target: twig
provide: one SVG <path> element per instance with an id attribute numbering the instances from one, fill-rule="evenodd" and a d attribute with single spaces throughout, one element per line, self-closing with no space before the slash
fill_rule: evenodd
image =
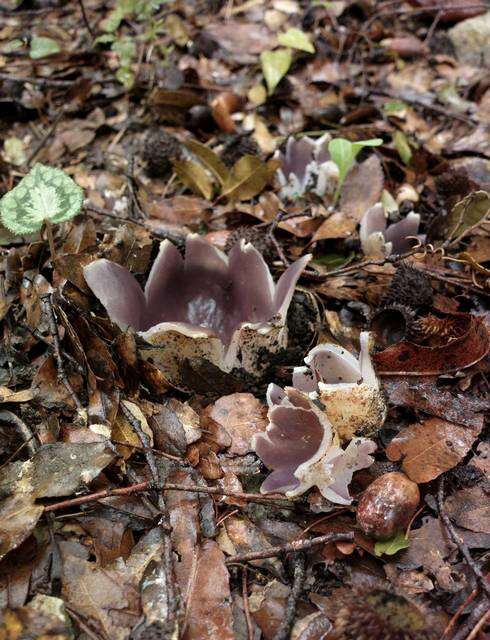
<path id="1" fill-rule="evenodd" d="M 353 533 L 336 533 L 317 537 L 309 540 L 299 540 L 288 543 L 281 546 L 271 547 L 263 551 L 253 552 L 231 556 L 226 561 L 227 565 L 245 562 L 259 559 L 263 559 L 280 555 L 284 553 L 296 552 L 312 548 L 312 547 L 338 541 L 351 541 L 355 538 Z"/>
<path id="2" fill-rule="evenodd" d="M 38 154 L 43 148 L 46 144 L 49 139 L 53 134 L 64 112 L 64 109 L 60 109 L 53 122 L 43 137 L 38 144 L 31 153 L 26 161 L 25 165 L 29 168 L 32 162 Z"/>
<path id="3" fill-rule="evenodd" d="M 78 0 L 78 3 L 80 7 L 84 23 L 93 41 L 95 39 L 95 35 L 93 30 L 89 22 L 83 2 L 83 0 Z"/>
<path id="4" fill-rule="evenodd" d="M 305 568 L 305 557 L 303 553 L 299 553 L 294 558 L 294 576 L 292 589 L 288 597 L 285 616 L 278 629 L 273 637 L 273 640 L 288 640 L 296 613 L 297 602 L 303 589 L 306 575 Z"/>
<path id="5" fill-rule="evenodd" d="M 42 78 L 27 76 L 22 76 L 5 73 L 0 73 L 0 80 L 8 81 L 18 83 L 27 83 L 42 87 L 46 87 L 69 88 L 76 82 L 72 80 L 59 80 L 48 78 Z"/>
<path id="6" fill-rule="evenodd" d="M 474 606 L 465 622 L 461 626 L 455 634 L 453 635 L 451 640 L 468 640 L 472 633 L 475 627 L 479 625 L 481 618 L 487 616 L 489 609 L 488 604 L 488 600 L 483 596 L 481 600 Z"/>
<path id="7" fill-rule="evenodd" d="M 134 415 L 123 400 L 120 404 L 120 408 L 124 416 L 136 433 L 143 447 L 145 456 L 150 472 L 154 486 L 159 488 L 160 480 L 155 456 L 152 450 L 149 436 L 144 431 L 139 420 Z"/>
<path id="8" fill-rule="evenodd" d="M 245 619 L 247 630 L 247 636 L 248 640 L 253 640 L 254 635 L 253 630 L 253 624 L 251 618 L 249 606 L 247 577 L 248 573 L 248 567 L 245 565 L 242 570 L 242 591 L 243 607 Z"/>
<path id="9" fill-rule="evenodd" d="M 439 479 L 438 492 L 437 497 L 439 514 L 451 538 L 458 548 L 465 559 L 469 567 L 472 571 L 478 583 L 485 594 L 490 598 L 490 586 L 487 582 L 482 572 L 472 557 L 467 546 L 458 534 L 444 508 L 444 476 L 442 475 Z"/>
<path id="10" fill-rule="evenodd" d="M 42 296 L 41 300 L 44 306 L 48 321 L 49 330 L 53 343 L 54 354 L 57 366 L 58 376 L 68 391 L 78 411 L 82 410 L 83 406 L 69 381 L 64 369 L 61 353 L 57 324 L 52 302 L 51 293 Z"/>
<path id="11" fill-rule="evenodd" d="M 483 627 L 486 623 L 490 616 L 490 609 L 488 609 L 484 614 L 480 620 L 467 637 L 466 640 L 474 640 L 477 636 L 479 632 Z"/>
<path id="12" fill-rule="evenodd" d="M 127 495 L 149 490 L 153 487 L 152 482 L 145 481 L 121 488 L 102 490 L 91 494 L 54 503 L 45 507 L 45 512 L 55 511 L 96 501 L 108 497 L 120 495 Z M 263 495 L 229 491 L 224 490 L 219 487 L 206 487 L 198 485 L 184 485 L 173 483 L 163 483 L 160 488 L 163 490 L 170 490 L 228 496 L 255 502 L 270 503 L 279 500 L 283 502 L 291 501 L 283 496 Z"/>
<path id="13" fill-rule="evenodd" d="M 35 454 L 38 447 L 33 434 L 25 423 L 20 418 L 10 411 L 2 410 L 0 413 L 0 422 L 12 425 L 14 426 L 22 439 L 30 455 L 31 456 Z"/>

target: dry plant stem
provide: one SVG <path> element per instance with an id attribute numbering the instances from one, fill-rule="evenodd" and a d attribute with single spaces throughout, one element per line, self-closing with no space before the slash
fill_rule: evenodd
<path id="1" fill-rule="evenodd" d="M 140 422 L 122 402 L 120 406 L 122 412 L 129 423 L 136 433 L 143 447 L 145 457 L 149 467 L 154 487 L 159 488 L 160 480 L 155 456 L 151 448 L 149 437 L 142 428 Z"/>
<path id="2" fill-rule="evenodd" d="M 148 481 L 144 481 L 123 488 L 102 490 L 91 494 L 54 503 L 45 507 L 46 512 L 56 511 L 67 508 L 96 501 L 108 497 L 120 495 L 127 495 L 149 490 L 153 487 L 152 482 Z M 239 492 L 226 491 L 218 487 L 207 487 L 196 485 L 183 485 L 172 483 L 164 483 L 159 487 L 163 490 L 171 490 L 198 493 L 205 493 L 213 495 L 223 495 L 245 500 L 270 504 L 280 500 L 283 504 L 291 501 L 282 496 L 264 496 L 260 494 L 250 494 Z"/>
<path id="3" fill-rule="evenodd" d="M 25 423 L 13 413 L 9 411 L 3 410 L 0 413 L 0 423 L 10 424 L 15 427 L 21 438 L 23 439 L 30 456 L 34 455 L 38 449 L 37 444 L 32 433 Z"/>
<path id="4" fill-rule="evenodd" d="M 485 613 L 480 620 L 467 637 L 466 640 L 472 640 L 476 639 L 479 633 L 483 628 L 487 621 L 489 620 L 490 616 L 490 609 Z"/>
<path id="5" fill-rule="evenodd" d="M 82 15 L 83 21 L 87 30 L 91 37 L 93 41 L 95 37 L 95 36 L 92 28 L 89 22 L 87 14 L 84 5 L 83 0 L 78 0 L 78 4 L 79 4 Z"/>
<path id="6" fill-rule="evenodd" d="M 486 617 L 489 611 L 488 600 L 484 597 L 479 603 L 474 606 L 465 622 L 452 637 L 451 640 L 468 640 L 473 632 L 475 628 L 477 628 L 481 621 L 481 619 Z"/>
<path id="7" fill-rule="evenodd" d="M 34 149 L 26 161 L 26 165 L 29 169 L 33 161 L 46 144 L 50 138 L 54 133 L 57 126 L 65 110 L 61 109 L 56 116 L 53 122 L 43 137 L 38 144 Z"/>
<path id="8" fill-rule="evenodd" d="M 253 625 L 250 613 L 248 595 L 248 567 L 245 565 L 242 570 L 242 590 L 243 606 L 245 619 L 247 630 L 247 636 L 248 640 L 253 640 L 254 635 L 253 630 Z"/>
<path id="9" fill-rule="evenodd" d="M 46 231 L 46 234 L 50 250 L 51 260 L 54 264 L 56 257 L 56 250 L 52 225 L 49 220 L 45 220 L 44 223 Z"/>
<path id="10" fill-rule="evenodd" d="M 293 559 L 294 567 L 294 572 L 293 585 L 287 601 L 286 613 L 284 618 L 274 636 L 272 640 L 288 640 L 293 624 L 296 612 L 297 603 L 303 589 L 306 575 L 305 564 L 305 557 L 303 553 L 297 553 Z"/>
<path id="11" fill-rule="evenodd" d="M 467 546 L 457 533 L 449 517 L 445 511 L 444 504 L 444 476 L 439 477 L 438 493 L 437 498 L 439 514 L 451 538 L 458 548 L 465 559 L 468 565 L 474 574 L 477 581 L 483 591 L 490 600 L 490 586 L 487 582 L 481 570 L 471 556 Z"/>
<path id="12" fill-rule="evenodd" d="M 338 541 L 354 541 L 354 533 L 338 533 L 336 534 L 329 534 L 306 540 L 299 540 L 288 543 L 281 546 L 271 547 L 263 551 L 246 553 L 229 557 L 226 561 L 227 565 L 278 556 L 283 553 L 293 553 L 311 548 L 320 545 Z"/>
<path id="13" fill-rule="evenodd" d="M 73 86 L 75 81 L 71 80 L 70 81 L 50 79 L 48 78 L 41 78 L 26 76 L 21 76 L 5 73 L 0 73 L 0 80 L 9 81 L 19 83 L 27 83 L 44 88 L 49 87 L 67 88 Z M 20 15 L 17 12 L 16 15 Z"/>
<path id="14" fill-rule="evenodd" d="M 93 640 L 107 640 L 106 636 L 102 636 L 97 634 L 93 631 L 88 626 L 77 612 L 65 603 L 65 607 L 68 614 L 76 623 L 80 628 L 87 636 Z"/>
<path id="15" fill-rule="evenodd" d="M 61 353 L 58 330 L 52 302 L 51 294 L 47 294 L 41 297 L 47 317 L 49 330 L 53 343 L 54 354 L 57 366 L 58 376 L 68 391 L 78 411 L 82 411 L 83 407 L 77 395 L 67 377 L 64 368 Z"/>

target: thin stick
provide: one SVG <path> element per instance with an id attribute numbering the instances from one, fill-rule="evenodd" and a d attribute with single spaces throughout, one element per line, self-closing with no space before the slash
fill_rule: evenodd
<path id="1" fill-rule="evenodd" d="M 149 436 L 144 431 L 139 420 L 137 419 L 123 401 L 120 404 L 120 408 L 124 416 L 136 433 L 144 449 L 144 453 L 151 475 L 154 487 L 159 487 L 160 481 L 156 459 L 151 447 Z"/>
<path id="2" fill-rule="evenodd" d="M 487 582 L 482 572 L 472 557 L 466 545 L 462 539 L 458 534 L 444 508 L 444 476 L 442 475 L 439 479 L 438 493 L 437 498 L 439 514 L 451 538 L 458 548 L 465 559 L 468 565 L 474 574 L 477 581 L 484 593 L 490 598 L 490 586 Z"/>
<path id="3" fill-rule="evenodd" d="M 52 87 L 67 88 L 72 87 L 75 81 L 71 80 L 68 81 L 45 78 L 41 78 L 26 76 L 22 76 L 5 73 L 0 73 L 0 80 L 3 80 L 18 83 L 27 83 L 42 87 Z"/>
<path id="4" fill-rule="evenodd" d="M 78 0 L 78 3 L 80 7 L 84 23 L 93 41 L 95 38 L 95 36 L 92 28 L 89 22 L 83 2 L 83 0 Z"/>
<path id="5" fill-rule="evenodd" d="M 53 122 L 43 137 L 38 144 L 34 149 L 26 161 L 25 165 L 29 168 L 32 162 L 43 148 L 46 144 L 49 139 L 53 134 L 65 110 L 61 109 L 56 116 Z"/>
<path id="6" fill-rule="evenodd" d="M 102 490 L 85 496 L 69 499 L 52 504 L 45 507 L 46 512 L 56 511 L 67 508 L 100 500 L 107 497 L 122 495 L 127 495 L 148 490 L 152 488 L 152 484 L 149 480 L 121 488 Z M 161 487 L 162 490 L 171 490 L 198 493 L 204 493 L 214 495 L 223 495 L 255 502 L 270 503 L 279 500 L 283 502 L 292 502 L 283 496 L 276 496 L 272 495 L 266 496 L 259 494 L 251 494 L 240 492 L 227 491 L 217 487 L 208 487 L 197 485 L 182 485 L 174 483 L 164 483 Z"/>
<path id="7" fill-rule="evenodd" d="M 300 553 L 294 557 L 294 574 L 293 585 L 287 601 L 286 613 L 284 618 L 274 636 L 272 640 L 288 640 L 293 624 L 296 613 L 297 603 L 303 589 L 306 575 L 305 566 L 305 558 L 304 554 Z"/>
<path id="8" fill-rule="evenodd" d="M 247 636 L 248 640 L 253 640 L 254 635 L 253 630 L 253 625 L 250 613 L 248 595 L 248 567 L 245 565 L 242 570 L 242 592 L 243 606 L 245 619 L 247 630 Z"/>
<path id="9" fill-rule="evenodd" d="M 312 547 L 338 541 L 350 541 L 354 540 L 354 533 L 336 533 L 317 537 L 309 540 L 299 540 L 279 546 L 274 547 L 261 551 L 231 556 L 226 561 L 227 565 L 278 556 L 284 553 L 296 552 L 312 548 Z"/>
<path id="10" fill-rule="evenodd" d="M 51 259 L 54 264 L 56 257 L 56 246 L 55 246 L 53 230 L 52 225 L 50 221 L 46 219 L 44 222 L 46 233 L 47 238 L 50 250 Z"/>
<path id="11" fill-rule="evenodd" d="M 54 354 L 57 366 L 58 376 L 68 391 L 78 411 L 82 411 L 83 407 L 76 393 L 70 383 L 64 369 L 61 353 L 58 330 L 55 316 L 53 308 L 51 294 L 42 295 L 41 300 L 44 306 L 48 321 L 49 332 L 50 332 L 53 343 Z"/>
<path id="12" fill-rule="evenodd" d="M 480 620 L 467 637 L 466 640 L 474 640 L 477 636 L 479 632 L 483 627 L 486 623 L 490 616 L 490 609 L 484 613 L 484 614 Z"/>

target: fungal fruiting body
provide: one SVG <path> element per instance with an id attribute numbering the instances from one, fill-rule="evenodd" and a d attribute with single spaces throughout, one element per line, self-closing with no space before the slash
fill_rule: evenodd
<path id="1" fill-rule="evenodd" d="M 228 256 L 196 234 L 191 234 L 186 238 L 185 259 L 169 240 L 163 241 L 143 291 L 134 276 L 124 267 L 105 259 L 97 260 L 84 267 L 84 275 L 88 285 L 104 306 L 111 320 L 124 330 L 130 327 L 136 331 L 144 342 L 139 355 L 153 361 L 172 384 L 181 384 L 181 366 L 184 358 L 203 357 L 227 372 L 235 368 L 242 368 L 257 377 L 265 367 L 264 354 L 278 351 L 287 345 L 286 315 L 298 279 L 312 256 L 306 255 L 295 262 L 282 274 L 276 285 L 261 254 L 250 244 L 242 241 L 233 247 Z"/>
<path id="2" fill-rule="evenodd" d="M 312 349 L 305 359 L 306 366 L 296 367 L 293 372 L 293 386 L 313 399 L 319 399 L 324 406 L 324 412 L 336 431 L 341 441 L 345 442 L 356 435 L 371 436 L 382 426 L 386 417 L 387 406 L 374 370 L 369 351 L 369 332 L 362 332 L 360 336 L 360 353 L 358 359 L 342 347 L 332 344 L 322 344 Z"/>
<path id="3" fill-rule="evenodd" d="M 303 196 L 308 190 L 321 197 L 327 194 L 333 195 L 337 186 L 339 177 L 339 170 L 336 164 L 331 160 L 328 150 L 329 134 L 326 134 L 316 141 L 306 136 L 298 139 L 291 137 L 287 140 L 285 154 L 279 153 L 278 157 L 281 161 L 281 168 L 276 172 L 281 189 L 279 194 L 283 198 L 297 198 Z"/>
<path id="4" fill-rule="evenodd" d="M 308 396 L 293 388 L 283 389 L 273 384 L 268 387 L 269 422 L 266 431 L 254 437 L 253 447 L 266 466 L 273 470 L 261 486 L 262 493 L 280 492 L 292 497 L 302 494 L 315 485 L 323 496 L 332 502 L 340 504 L 350 504 L 352 500 L 349 494 L 348 487 L 356 470 L 370 466 L 374 460 L 370 455 L 376 448 L 376 443 L 364 438 L 354 438 L 344 450 L 339 445 L 339 439 L 325 413 L 318 408 Z"/>
<path id="5" fill-rule="evenodd" d="M 388 225 L 383 206 L 380 202 L 366 210 L 361 220 L 359 233 L 362 249 L 365 255 L 372 256 L 388 256 L 392 254 L 402 254 L 410 250 L 412 244 L 410 238 L 417 237 L 420 223 L 420 215 L 411 211 L 407 216 L 396 223 Z"/>

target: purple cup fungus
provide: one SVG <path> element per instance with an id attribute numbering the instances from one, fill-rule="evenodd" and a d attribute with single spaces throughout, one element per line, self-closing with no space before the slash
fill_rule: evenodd
<path id="1" fill-rule="evenodd" d="M 370 332 L 361 332 L 359 358 L 355 358 L 352 354 L 342 347 L 332 344 L 321 344 L 312 349 L 305 359 L 306 366 L 296 367 L 293 372 L 293 387 L 314 399 L 319 399 L 324 406 L 324 412 L 343 443 L 356 435 L 370 436 L 376 433 L 383 424 L 387 414 L 387 406 L 373 367 L 369 351 Z"/>
<path id="2" fill-rule="evenodd" d="M 186 238 L 185 259 L 171 242 L 163 240 L 143 291 L 134 276 L 124 267 L 105 259 L 99 259 L 84 267 L 84 274 L 87 284 L 105 308 L 111 320 L 123 330 L 134 329 L 144 341 L 140 351 L 141 356 L 158 366 L 168 381 L 177 386 L 181 385 L 181 366 L 184 358 L 203 357 L 227 373 L 235 368 L 241 368 L 258 378 L 268 364 L 264 354 L 276 352 L 287 346 L 286 316 L 297 281 L 312 256 L 306 255 L 291 264 L 275 284 L 262 255 L 250 244 L 242 241 L 233 247 L 228 256 L 196 234 L 191 234 Z"/>
<path id="3" fill-rule="evenodd" d="M 365 255 L 372 256 L 388 256 L 392 254 L 402 254 L 410 250 L 413 245 L 409 237 L 419 237 L 423 240 L 423 236 L 418 236 L 418 232 L 420 223 L 420 215 L 411 211 L 405 218 L 394 224 L 388 225 L 382 203 L 378 203 L 366 210 L 360 222 L 360 239 L 362 249 Z"/>
<path id="4" fill-rule="evenodd" d="M 331 160 L 328 150 L 329 134 L 326 134 L 316 141 L 308 137 L 297 139 L 290 137 L 286 144 L 285 154 L 278 153 L 277 157 L 281 160 L 281 167 L 276 174 L 281 188 L 279 194 L 282 198 L 293 199 L 303 196 L 307 191 L 311 191 L 320 197 L 329 194 L 333 196 L 337 187 L 339 175 L 339 170 L 336 164 Z"/>
<path id="5" fill-rule="evenodd" d="M 308 396 L 291 387 L 283 389 L 274 384 L 269 384 L 267 398 L 269 406 L 269 423 L 265 432 L 254 436 L 253 447 L 266 466 L 273 470 L 260 487 L 262 493 L 284 493 L 290 497 L 301 495 L 313 486 L 317 486 L 323 496 L 332 502 L 340 504 L 350 504 L 352 500 L 349 494 L 348 487 L 355 471 L 370 466 L 374 460 L 370 455 L 377 447 L 373 441 L 363 438 L 354 438 L 344 450 L 339 445 L 339 438 L 327 417 Z"/>

